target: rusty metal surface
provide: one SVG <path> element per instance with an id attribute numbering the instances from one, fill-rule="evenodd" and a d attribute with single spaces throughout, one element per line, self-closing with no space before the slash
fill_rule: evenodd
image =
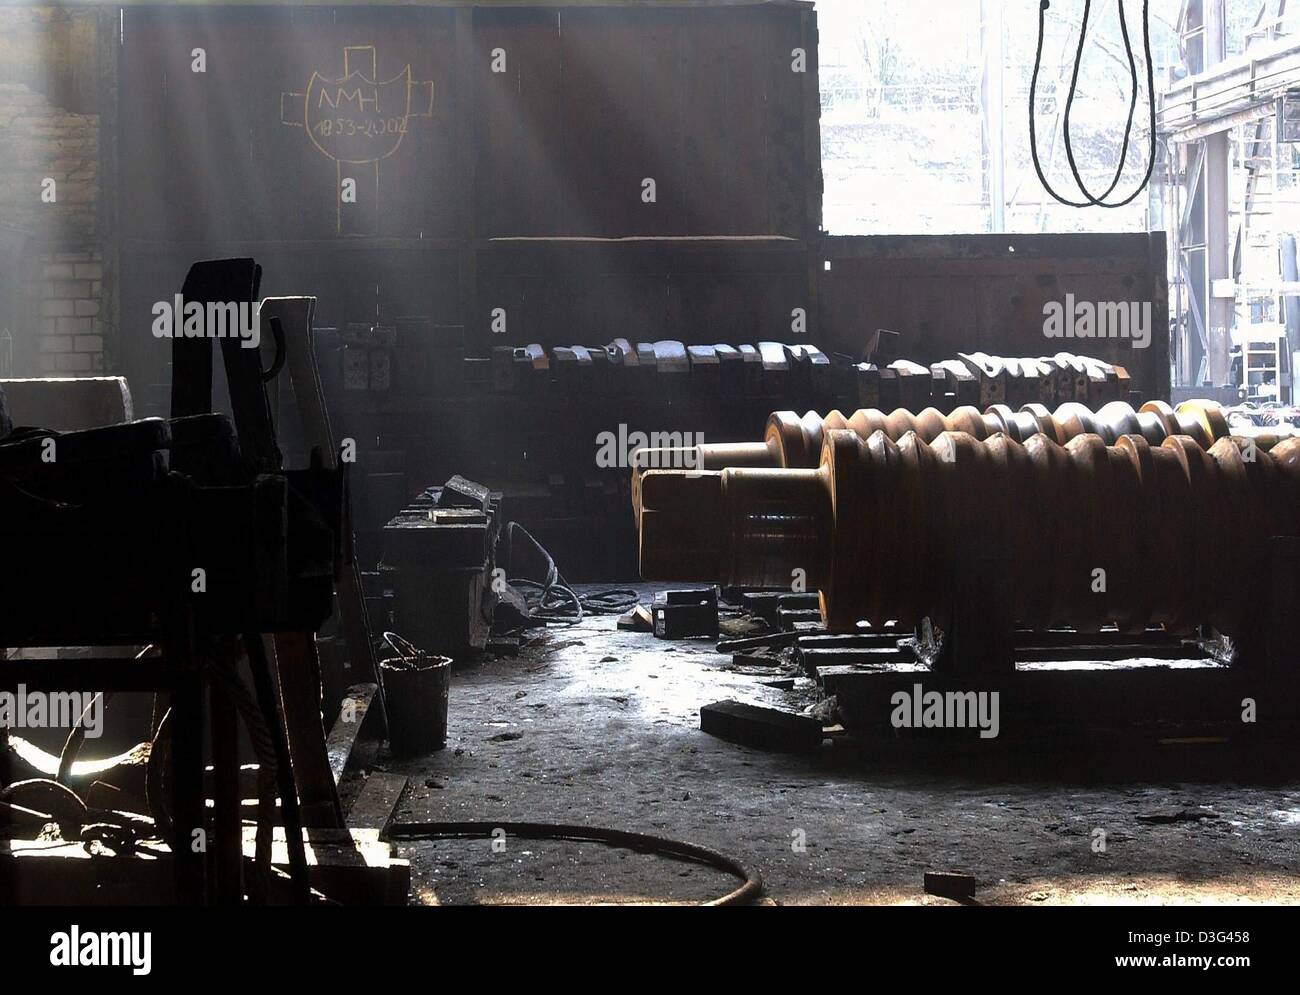
<path id="1" fill-rule="evenodd" d="M 818 468 L 648 472 L 642 479 L 640 528 L 642 575 L 654 580 L 714 580 L 737 586 L 786 586 L 800 573 L 820 593 L 824 615 L 831 628 L 850 629 L 858 622 L 916 624 L 924 616 L 944 618 L 969 550 L 986 550 L 1003 564 L 1011 612 L 1029 625 L 1063 624 L 1089 632 L 1111 623 L 1128 632 L 1161 623 L 1178 632 L 1206 622 L 1230 637 L 1249 633 L 1270 577 L 1247 566 L 1263 561 L 1272 537 L 1300 535 L 1300 438 L 1286 439 L 1265 453 L 1243 438 L 1221 437 L 1207 447 L 1187 435 L 1171 435 L 1155 446 L 1138 434 L 1124 435 L 1114 447 L 1095 434 L 1081 434 L 1062 445 L 1041 433 L 1021 443 L 1001 433 L 982 441 L 964 432 L 945 431 L 929 444 L 909 430 L 896 443 L 881 430 L 864 439 L 851 429 L 826 432 Z M 1148 570 L 1156 563 L 1171 565 L 1155 583 Z"/>
<path id="2" fill-rule="evenodd" d="M 801 417 L 792 411 L 778 411 L 770 415 L 762 442 L 704 443 L 688 447 L 643 449 L 633 470 L 631 490 L 634 513 L 640 515 L 642 477 L 653 468 L 690 467 L 713 471 L 736 467 L 811 468 L 818 466 L 827 433 L 846 429 L 866 441 L 878 432 L 895 443 L 911 432 L 924 442 L 932 442 L 945 432 L 962 432 L 980 441 L 1002 435 L 1020 444 L 1041 433 L 1061 446 L 1081 434 L 1098 435 L 1106 445 L 1118 445 L 1125 435 L 1135 435 L 1156 446 L 1172 435 L 1186 436 L 1205 450 L 1230 433 L 1219 403 L 1201 399 L 1183 402 L 1175 409 L 1163 401 L 1147 402 L 1139 411 L 1123 401 L 1112 401 L 1096 411 L 1076 402 L 1067 402 L 1053 411 L 1038 403 L 1026 404 L 1017 411 L 1004 404 L 991 404 L 984 413 L 972 405 L 960 406 L 947 415 L 930 406 L 916 414 L 900 407 L 889 414 L 879 409 L 860 409 L 847 417 L 837 410 L 822 416 L 810 410 Z M 1270 433 L 1254 440 L 1255 449 L 1269 450 L 1286 436 Z"/>

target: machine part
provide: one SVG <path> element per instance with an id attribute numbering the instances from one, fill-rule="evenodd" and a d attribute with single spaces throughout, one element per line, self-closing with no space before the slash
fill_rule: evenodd
<path id="1" fill-rule="evenodd" d="M 329 420 L 319 374 L 312 326 L 315 309 L 315 297 L 272 297 L 263 300 L 260 314 L 280 330 L 283 336 L 282 354 L 286 363 L 307 451 L 311 453 L 319 452 L 322 465 L 327 469 L 337 469 L 340 452 Z M 374 655 L 372 628 L 361 591 L 360 570 L 352 554 L 354 544 L 350 508 L 345 519 L 340 522 L 336 537 L 336 555 L 340 562 L 336 583 L 336 596 L 341 624 L 346 641 L 351 665 L 359 664 L 362 675 L 377 683 L 377 662 Z M 279 385 L 267 385 L 268 393 L 274 389 L 278 397 Z M 383 692 L 380 688 L 380 713 L 382 717 Z"/>
<path id="2" fill-rule="evenodd" d="M 721 852 L 702 845 L 639 833 L 599 827 L 523 822 L 458 822 L 402 823 L 391 825 L 385 835 L 391 840 L 472 839 L 488 839 L 502 831 L 509 837 L 538 840 L 557 840 L 598 843 L 676 859 L 693 861 L 723 871 L 741 879 L 743 884 L 728 894 L 703 904 L 710 906 L 735 906 L 749 904 L 761 896 L 763 887 L 760 874 Z"/>
<path id="3" fill-rule="evenodd" d="M 958 357 L 979 380 L 979 389 L 980 403 L 985 406 L 1000 403 L 1005 403 L 1007 399 L 1007 391 L 1008 371 L 1003 360 L 980 353 L 958 353 Z"/>
<path id="4" fill-rule="evenodd" d="M 975 406 L 960 406 L 947 416 L 931 406 L 915 414 L 901 407 L 888 414 L 879 409 L 860 409 L 847 418 L 837 410 L 823 416 L 811 411 L 801 416 L 789 410 L 770 414 L 763 442 L 707 443 L 689 447 L 647 449 L 636 452 L 631 489 L 633 505 L 639 515 L 641 476 L 650 469 L 682 467 L 704 470 L 749 467 L 816 467 L 826 433 L 832 430 L 851 430 L 865 440 L 878 430 L 896 442 L 909 430 L 928 443 L 946 431 L 960 431 L 982 440 L 1000 432 L 1021 444 L 1040 432 L 1061 445 L 1081 434 L 1097 434 L 1110 446 L 1125 434 L 1139 434 L 1155 446 L 1171 435 L 1188 435 L 1205 449 L 1229 434 L 1227 421 L 1216 401 L 1187 400 L 1174 409 L 1162 401 L 1149 402 L 1136 412 L 1128 403 L 1114 400 L 1095 411 L 1078 402 L 1066 402 L 1052 412 L 1039 403 L 1026 403 L 1017 411 L 1004 404 L 991 404 L 982 415 Z M 1275 438 L 1259 441 L 1260 448 L 1268 448 Z"/>
<path id="5" fill-rule="evenodd" d="M 936 383 L 932 393 L 932 397 L 941 381 L 944 392 L 952 395 L 959 406 L 979 404 L 979 382 L 963 361 L 950 359 L 941 361 L 931 365 L 932 376 Z"/>
<path id="6" fill-rule="evenodd" d="M 680 639 L 705 636 L 716 638 L 719 630 L 718 619 L 718 600 L 716 587 L 701 589 L 663 591 L 655 593 L 652 605 L 653 630 L 655 637 L 663 639 Z"/>
<path id="7" fill-rule="evenodd" d="M 422 649 L 456 658 L 485 648 L 491 630 L 497 595 L 492 588 L 496 546 L 501 529 L 501 494 L 456 474 L 440 487 L 429 488 L 383 527 L 379 576 L 396 627 Z"/>
<path id="8" fill-rule="evenodd" d="M 1220 439 L 1207 449 L 1187 435 L 1172 435 L 1155 447 L 1139 434 L 1125 434 L 1111 447 L 1095 434 L 1078 435 L 1063 446 L 1041 433 L 1022 444 L 1000 433 L 984 441 L 964 432 L 943 431 L 931 444 L 910 430 L 896 442 L 881 430 L 865 438 L 849 429 L 827 431 L 818 468 L 647 472 L 641 482 L 640 551 L 643 578 L 770 587 L 788 583 L 800 571 L 809 588 L 819 590 L 822 615 L 831 630 L 848 631 L 858 623 L 914 625 L 927 616 L 944 625 L 958 596 L 983 565 L 1008 584 L 1007 600 L 1016 620 L 1034 629 L 1058 623 L 1091 632 L 1111 623 L 1130 633 L 1158 623 L 1180 632 L 1206 622 L 1230 637 L 1247 631 L 1268 579 L 1248 567 L 1263 560 L 1271 537 L 1300 535 L 1300 439 L 1290 439 L 1263 453 L 1237 437 Z M 1146 574 L 1152 564 L 1162 565 L 1159 584 Z"/>
<path id="9" fill-rule="evenodd" d="M 757 346 L 764 370 L 782 372 L 789 371 L 790 355 L 783 343 L 767 341 L 760 341 Z"/>

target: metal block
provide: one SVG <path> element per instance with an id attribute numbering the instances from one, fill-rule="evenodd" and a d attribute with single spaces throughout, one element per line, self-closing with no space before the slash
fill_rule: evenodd
<path id="1" fill-rule="evenodd" d="M 652 605 L 652 616 L 655 637 L 663 639 L 679 639 L 704 636 L 716 638 L 718 631 L 718 604 L 716 587 L 700 589 L 656 592 Z"/>

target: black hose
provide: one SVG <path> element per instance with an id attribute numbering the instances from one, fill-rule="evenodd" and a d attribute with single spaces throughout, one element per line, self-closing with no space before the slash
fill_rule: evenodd
<path id="1" fill-rule="evenodd" d="M 518 590 L 535 589 L 540 593 L 528 603 L 528 616 L 530 620 L 553 624 L 573 625 L 581 622 L 586 614 L 599 615 L 622 614 L 637 606 L 637 593 L 634 589 L 619 588 L 579 595 L 565 579 L 551 555 L 534 536 L 518 523 L 513 521 L 507 524 L 505 540 L 505 560 L 511 571 L 519 568 L 515 560 L 516 538 L 521 537 L 536 554 L 538 564 L 543 567 L 544 581 L 520 576 L 507 576 L 507 582 Z"/>
<path id="2" fill-rule="evenodd" d="M 1154 78 L 1150 40 L 1149 0 L 1143 0 L 1143 37 L 1149 108 L 1149 155 L 1145 173 L 1139 185 L 1123 200 L 1112 203 L 1105 202 L 1121 178 L 1130 141 L 1137 96 L 1137 80 L 1135 62 L 1126 22 L 1123 0 L 1117 0 L 1123 41 L 1130 68 L 1132 93 L 1116 174 L 1109 187 L 1098 197 L 1094 197 L 1086 187 L 1078 170 L 1074 155 L 1069 123 L 1080 70 L 1090 14 L 1091 0 L 1085 0 L 1082 24 L 1064 114 L 1063 131 L 1066 154 L 1072 175 L 1086 200 L 1082 202 L 1069 200 L 1056 192 L 1045 175 L 1038 154 L 1036 128 L 1036 96 L 1045 36 L 1045 15 L 1051 0 L 1040 0 L 1037 46 L 1029 93 L 1029 125 L 1031 154 L 1035 172 L 1047 192 L 1059 203 L 1076 208 L 1095 206 L 1106 208 L 1119 208 L 1131 203 L 1148 185 L 1153 171 L 1156 154 L 1156 119 L 1154 99 Z"/>
<path id="3" fill-rule="evenodd" d="M 599 827 L 529 822 L 471 822 L 420 822 L 391 824 L 384 835 L 389 839 L 409 841 L 466 838 L 491 838 L 494 831 L 504 831 L 507 835 L 526 839 L 593 842 L 645 852 L 680 860 L 690 860 L 728 873 L 744 881 L 740 887 L 719 898 L 703 903 L 707 906 L 738 906 L 752 903 L 762 895 L 762 880 L 760 874 L 721 852 L 705 846 L 646 834 Z"/>

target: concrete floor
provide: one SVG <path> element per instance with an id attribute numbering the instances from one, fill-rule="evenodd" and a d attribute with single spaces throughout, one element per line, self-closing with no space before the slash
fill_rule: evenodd
<path id="1" fill-rule="evenodd" d="M 414 762 L 375 757 L 374 768 L 409 775 L 411 781 L 395 815 L 398 821 L 474 820 L 549 821 L 608 826 L 670 836 L 718 848 L 761 871 L 769 899 L 782 904 L 953 904 L 921 893 L 926 869 L 960 870 L 976 876 L 981 904 L 1300 903 L 1300 777 L 1287 776 L 1278 784 L 1249 784 L 1180 755 L 1171 768 L 1138 775 L 1124 757 L 1096 764 L 1038 758 L 992 774 L 979 759 L 956 766 L 949 761 L 890 762 L 846 741 L 829 742 L 815 754 L 786 755 L 745 748 L 699 732 L 699 706 L 725 697 L 798 708 L 814 699 L 806 681 L 790 692 L 761 685 L 779 674 L 737 671 L 708 641 L 668 642 L 615 629 L 615 617 L 605 615 L 568 628 L 552 628 L 518 657 L 463 666 L 452 679 L 448 749 Z M 413 903 L 698 902 L 730 891 L 734 879 L 709 869 L 598 845 L 507 840 L 495 853 L 487 840 L 413 843 L 402 848 L 411 861 Z M 1096 830 L 1104 830 L 1105 852 L 1095 850 Z"/>

